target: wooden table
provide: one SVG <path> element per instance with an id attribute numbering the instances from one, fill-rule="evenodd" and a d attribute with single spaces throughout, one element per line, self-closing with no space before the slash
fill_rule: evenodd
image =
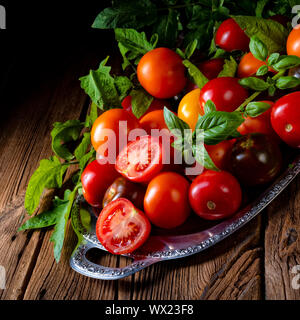
<path id="1" fill-rule="evenodd" d="M 291 271 L 293 267 L 300 264 L 300 200 L 300 177 L 293 182 L 271 205 L 254 220 L 226 240 L 212 248 L 199 254 L 184 259 L 156 264 L 128 278 L 117 281 L 103 281 L 87 278 L 72 271 L 69 266 L 69 258 L 76 243 L 76 236 L 69 226 L 61 261 L 58 265 L 53 258 L 53 244 L 49 242 L 52 230 L 31 231 L 18 233 L 17 229 L 27 218 L 23 205 L 26 187 L 31 175 L 37 167 L 40 160 L 51 156 L 50 131 L 54 122 L 77 118 L 84 119 L 88 103 L 87 97 L 80 87 L 78 78 L 87 73 L 90 68 L 95 68 L 108 52 L 108 48 L 95 51 L 82 48 L 75 56 L 73 52 L 56 68 L 52 66 L 38 77 L 33 76 L 29 86 L 24 80 L 25 89 L 20 91 L 6 99 L 5 105 L 8 115 L 1 119 L 0 140 L 0 170 L 1 182 L 0 205 L 0 263 L 6 270 L 7 281 L 5 290 L 0 290 L 0 299 L 88 299 L 92 300 L 117 299 L 247 299 L 300 299 L 300 290 L 292 289 L 292 280 L 295 275 Z M 101 259 L 102 265 L 122 266 L 127 263 L 125 258 L 104 254 Z M 49 207 L 53 190 L 45 194 L 39 210 L 41 212 Z M 11 93 L 15 92 L 13 88 L 9 89 Z"/>

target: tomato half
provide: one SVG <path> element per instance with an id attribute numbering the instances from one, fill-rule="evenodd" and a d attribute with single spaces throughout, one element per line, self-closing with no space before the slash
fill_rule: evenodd
<path id="1" fill-rule="evenodd" d="M 86 201 L 91 205 L 97 207 L 101 207 L 103 198 L 105 193 L 107 189 L 112 183 L 119 175 L 115 169 L 114 164 L 104 163 L 100 160 L 94 160 L 86 167 L 81 176 L 81 180 L 83 189 L 83 195 Z"/>
<path id="2" fill-rule="evenodd" d="M 241 188 L 236 178 L 229 173 L 225 171 L 216 172 L 216 171 L 207 170 L 196 178 L 191 185 L 189 192 L 189 199 L 192 207 L 196 214 L 200 216 L 201 218 L 209 220 L 214 220 L 226 218 L 235 213 L 239 208 L 241 204 L 242 196 Z"/>
<path id="3" fill-rule="evenodd" d="M 150 234 L 151 226 L 147 218 L 143 212 L 134 207 L 134 205 L 128 200 L 124 198 L 120 198 L 111 202 L 103 209 L 98 218 L 96 225 L 96 234 L 98 239 L 105 248 L 110 252 L 118 255 L 131 253 L 145 243 Z"/>
<path id="4" fill-rule="evenodd" d="M 204 108 L 205 104 L 208 100 L 212 100 L 215 104 L 218 111 L 223 111 L 232 112 L 242 104 L 248 96 L 248 91 L 239 84 L 237 78 L 227 77 L 221 77 L 211 80 L 205 84 L 201 90 L 199 99 L 201 107 L 204 113 Z"/>
<path id="5" fill-rule="evenodd" d="M 135 182 L 148 182 L 162 170 L 163 166 L 163 152 L 162 145 L 156 137 L 144 136 L 137 140 L 130 143 L 122 150 L 117 158 L 116 164 L 115 166 L 117 171 L 122 175 L 128 179 Z"/>
<path id="6" fill-rule="evenodd" d="M 217 77 L 219 74 L 223 69 L 224 63 L 224 59 L 222 58 L 217 58 L 209 60 L 200 63 L 199 66 L 200 71 L 205 75 L 205 77 L 211 80 Z"/>
<path id="7" fill-rule="evenodd" d="M 287 40 L 286 46 L 288 55 L 294 55 L 300 57 L 300 25 L 297 25 L 290 33 Z"/>
<path id="8" fill-rule="evenodd" d="M 236 50 L 249 51 L 249 44 L 250 40 L 249 38 L 241 28 L 235 21 L 234 19 L 230 18 L 226 20 L 219 26 L 219 27 L 216 33 L 215 41 L 216 45 L 225 50 L 226 51 L 232 51 Z"/>
<path id="9" fill-rule="evenodd" d="M 182 91 L 186 84 L 185 68 L 179 55 L 173 51 L 167 48 L 156 48 L 145 54 L 140 61 L 137 68 L 137 75 L 139 81 L 145 90 L 153 96 L 161 99 L 170 98 L 176 95 Z"/>
<path id="10" fill-rule="evenodd" d="M 149 184 L 146 193 L 144 200 L 144 207 L 145 213 L 151 222 L 158 227 L 167 229 L 174 228 L 184 223 L 190 213 L 190 207 L 188 201 L 188 194 L 189 184 L 187 180 L 179 174 L 172 172 L 164 172 L 155 177 Z"/>
<path id="11" fill-rule="evenodd" d="M 286 95 L 278 100 L 272 108 L 271 119 L 272 126 L 281 139 L 289 145 L 296 148 L 300 148 L 300 91 L 298 91 L 293 93 Z"/>

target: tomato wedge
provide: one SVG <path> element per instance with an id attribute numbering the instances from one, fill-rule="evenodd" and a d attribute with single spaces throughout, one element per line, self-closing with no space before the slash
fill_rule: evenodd
<path id="1" fill-rule="evenodd" d="M 96 228 L 96 234 L 98 239 L 105 248 L 111 253 L 120 255 L 130 253 L 138 248 L 148 239 L 151 230 L 151 226 L 149 221 L 143 212 L 134 207 L 134 205 L 128 200 L 124 198 L 120 198 L 113 201 L 106 206 L 101 212 L 97 221 Z"/>
<path id="2" fill-rule="evenodd" d="M 143 136 L 138 140 L 134 141 L 130 143 L 122 150 L 117 158 L 115 167 L 118 172 L 125 177 L 130 180 L 136 182 L 148 182 L 162 170 L 163 166 L 163 149 L 158 137 L 153 137 L 146 135 L 148 136 Z"/>

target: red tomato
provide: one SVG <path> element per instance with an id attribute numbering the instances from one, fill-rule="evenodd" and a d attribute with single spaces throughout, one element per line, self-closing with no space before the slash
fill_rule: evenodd
<path id="1" fill-rule="evenodd" d="M 229 173 L 225 171 L 216 172 L 216 171 L 207 170 L 196 178 L 191 185 L 189 192 L 189 198 L 192 208 L 195 212 L 198 215 L 202 218 L 209 220 L 214 220 L 226 218 L 235 213 L 240 207 L 242 198 L 242 194 L 240 186 L 237 180 Z"/>
<path id="2" fill-rule="evenodd" d="M 287 48 L 287 54 L 290 55 L 294 55 L 300 57 L 300 25 L 297 25 L 290 33 L 288 37 L 286 46 Z"/>
<path id="3" fill-rule="evenodd" d="M 138 65 L 137 72 L 138 79 L 145 90 L 153 96 L 161 99 L 170 98 L 176 95 L 182 91 L 186 85 L 185 68 L 179 55 L 173 51 L 167 48 L 157 48 L 150 51 L 143 56 Z"/>
<path id="4" fill-rule="evenodd" d="M 210 157 L 218 169 L 225 170 L 229 168 L 229 163 L 231 151 L 234 143 L 234 140 L 226 140 L 214 145 L 205 145 L 205 147 Z"/>
<path id="5" fill-rule="evenodd" d="M 144 200 L 144 208 L 147 216 L 153 224 L 161 228 L 165 228 L 167 229 L 174 228 L 184 223 L 190 213 L 190 207 L 188 201 L 188 196 L 189 184 L 187 180 L 179 174 L 171 172 L 166 172 L 158 175 L 149 183 Z"/>
<path id="6" fill-rule="evenodd" d="M 150 106 L 143 116 L 153 111 L 160 110 L 161 110 L 165 107 L 163 106 L 169 107 L 170 105 L 170 103 L 166 100 L 157 99 L 153 99 L 153 100 Z M 132 100 L 131 96 L 126 96 L 122 102 L 122 106 L 124 109 L 132 114 L 132 105 L 131 100 Z"/>
<path id="7" fill-rule="evenodd" d="M 205 103 L 209 100 L 212 100 L 215 104 L 218 111 L 223 111 L 232 112 L 242 104 L 248 96 L 248 91 L 239 84 L 237 78 L 227 77 L 221 77 L 211 80 L 205 84 L 200 93 L 200 104 L 203 110 L 204 110 Z"/>
<path id="8" fill-rule="evenodd" d="M 130 131 L 134 129 L 139 128 L 139 123 L 137 119 L 132 115 L 126 111 L 122 109 L 112 109 L 105 112 L 98 117 L 94 123 L 91 132 L 91 141 L 94 148 L 100 155 L 107 156 L 108 154 L 108 150 L 102 150 L 105 145 L 109 139 L 107 135 L 106 129 L 112 130 L 116 138 L 116 149 L 114 149 L 118 155 L 119 151 L 119 140 L 120 134 L 126 138 L 128 137 Z M 120 131 L 119 125 L 120 121 L 126 121 L 127 125 L 127 129 L 123 126 Z"/>
<path id="9" fill-rule="evenodd" d="M 201 72 L 205 75 L 205 77 L 211 80 L 217 77 L 222 70 L 223 70 L 224 60 L 223 58 L 217 58 L 209 60 L 203 62 L 199 64 L 199 68 Z"/>
<path id="10" fill-rule="evenodd" d="M 100 160 L 94 160 L 86 167 L 81 176 L 81 180 L 83 189 L 83 194 L 86 201 L 91 205 L 97 207 L 101 207 L 103 198 L 105 193 L 107 189 L 118 176 L 119 176 L 113 164 L 105 163 L 105 164 Z"/>
<path id="11" fill-rule="evenodd" d="M 230 18 L 226 20 L 225 20 L 219 27 L 216 33 L 215 41 L 216 45 L 225 50 L 226 51 L 232 51 L 236 50 L 249 51 L 249 45 L 250 39 L 235 21 L 234 19 Z"/>
<path id="12" fill-rule="evenodd" d="M 147 218 L 143 212 L 133 206 L 133 204 L 128 200 L 124 198 L 120 198 L 109 203 L 101 212 L 97 221 L 96 228 L 96 233 L 97 237 L 103 246 L 110 252 L 118 255 L 131 253 L 145 243 L 150 234 L 151 226 Z"/>
<path id="13" fill-rule="evenodd" d="M 141 118 L 140 121 L 140 125 L 142 129 L 144 129 L 150 136 L 152 128 L 153 129 L 160 129 L 158 130 L 167 129 L 168 131 L 168 128 L 165 122 L 164 117 L 164 111 L 162 110 L 157 110 L 148 113 Z"/>
<path id="14" fill-rule="evenodd" d="M 287 95 L 279 99 L 275 104 L 272 109 L 271 116 L 271 121 L 273 128 L 282 140 L 292 147 L 300 148 L 300 91 L 298 91 Z"/>
<path id="15" fill-rule="evenodd" d="M 118 172 L 128 179 L 135 182 L 148 182 L 162 170 L 163 166 L 163 153 L 162 146 L 158 139 L 154 137 L 148 136 L 142 136 L 139 140 L 129 143 L 120 153 L 117 159 L 115 167 Z"/>

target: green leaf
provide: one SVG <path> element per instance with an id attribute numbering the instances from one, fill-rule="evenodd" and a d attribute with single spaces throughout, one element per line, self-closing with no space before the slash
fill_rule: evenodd
<path id="1" fill-rule="evenodd" d="M 296 67 L 300 65 L 300 57 L 290 55 L 288 56 L 282 56 L 277 63 L 273 64 L 273 68 L 278 71 L 283 70 L 290 69 Z"/>
<path id="2" fill-rule="evenodd" d="M 63 180 L 63 176 L 65 172 L 69 166 L 68 164 L 62 164 L 57 157 L 51 157 L 48 161 L 48 159 L 41 160 L 40 164 L 38 168 L 34 173 L 30 179 L 26 192 L 25 199 L 25 208 L 29 214 L 32 214 L 38 206 L 40 198 L 44 189 L 59 188 L 62 186 Z"/>
<path id="3" fill-rule="evenodd" d="M 195 39 L 191 42 L 190 42 L 186 48 L 185 53 L 185 57 L 183 58 L 190 59 L 193 54 L 194 53 L 196 49 L 198 44 L 198 40 L 196 39 Z"/>
<path id="4" fill-rule="evenodd" d="M 225 59 L 223 69 L 219 74 L 218 77 L 234 77 L 236 73 L 238 66 L 236 62 L 232 56 L 230 56 L 230 61 L 229 59 Z"/>
<path id="5" fill-rule="evenodd" d="M 119 96 L 120 101 L 122 101 L 128 94 L 129 90 L 131 90 L 133 86 L 133 85 L 129 78 L 125 76 L 116 76 L 114 80 L 116 89 L 117 89 Z"/>
<path id="6" fill-rule="evenodd" d="M 276 80 L 276 87 L 283 90 L 286 89 L 293 88 L 299 85 L 300 85 L 300 79 L 297 78 L 292 76 L 284 76 L 286 77 L 282 77 Z"/>
<path id="7" fill-rule="evenodd" d="M 251 52 L 255 58 L 262 61 L 266 61 L 266 60 L 268 56 L 268 49 L 264 43 L 263 43 L 256 35 L 251 37 L 249 47 Z"/>
<path id="8" fill-rule="evenodd" d="M 279 23 L 270 19 L 265 19 L 252 16 L 231 16 L 239 25 L 245 32 L 248 37 L 256 36 L 265 44 L 268 49 L 268 53 L 270 54 L 274 52 L 280 52 L 285 50 L 286 43 L 286 39 L 288 35 L 288 30 Z"/>
<path id="9" fill-rule="evenodd" d="M 187 67 L 189 75 L 195 84 L 201 89 L 202 89 L 205 84 L 209 81 L 197 67 L 188 60 L 184 60 L 183 63 L 185 67 Z"/>
<path id="10" fill-rule="evenodd" d="M 272 66 L 273 65 L 278 62 L 280 55 L 279 53 L 272 53 L 267 60 L 268 65 Z"/>
<path id="11" fill-rule="evenodd" d="M 71 141 L 76 141 L 79 137 L 82 129 L 85 125 L 78 120 L 69 120 L 63 123 L 58 122 L 54 123 L 54 127 L 51 133 L 52 141 L 52 148 L 55 154 L 59 157 L 66 160 L 72 160 L 74 157 L 72 153 L 68 149 L 65 144 Z"/>
<path id="12" fill-rule="evenodd" d="M 91 143 L 91 133 L 89 132 L 88 132 L 84 133 L 84 134 L 81 142 L 75 150 L 74 154 L 76 159 L 79 161 L 81 160 L 81 159 L 86 153 Z"/>
<path id="13" fill-rule="evenodd" d="M 261 66 L 257 71 L 256 74 L 258 76 L 262 76 L 268 73 L 268 66 L 266 65 Z"/>
<path id="14" fill-rule="evenodd" d="M 212 100 L 208 100 L 205 104 L 204 109 L 205 114 L 216 111 L 216 107 Z"/>
<path id="15" fill-rule="evenodd" d="M 90 113 L 87 116 L 85 122 L 85 127 L 88 128 L 92 128 L 93 123 L 95 122 L 98 117 L 98 106 L 93 102 L 92 101 L 90 109 Z"/>
<path id="16" fill-rule="evenodd" d="M 220 171 L 214 163 L 210 157 L 203 143 L 197 143 L 193 144 L 193 155 L 196 161 L 202 165 L 205 168 L 209 170 L 218 171 Z"/>
<path id="17" fill-rule="evenodd" d="M 268 89 L 270 85 L 270 84 L 261 79 L 254 77 L 247 77 L 249 78 L 244 78 L 240 80 L 239 81 L 240 84 L 245 87 L 257 91 L 264 91 Z"/>
<path id="18" fill-rule="evenodd" d="M 269 0 L 258 0 L 257 3 L 255 13 L 257 17 L 262 18 L 262 14 L 265 7 Z"/>
<path id="19" fill-rule="evenodd" d="M 176 49 L 176 53 L 183 59 L 187 58 L 186 57 L 186 55 L 181 49 L 177 48 Z"/>
<path id="20" fill-rule="evenodd" d="M 252 117 L 256 117 L 260 115 L 266 111 L 271 107 L 270 104 L 262 102 L 250 102 L 247 106 L 245 110 L 246 111 L 246 115 Z"/>
<path id="21" fill-rule="evenodd" d="M 138 89 L 135 89 L 130 92 L 130 95 L 132 99 L 131 101 L 132 105 L 132 111 L 133 113 L 138 119 L 147 111 L 151 104 L 153 100 L 153 97 L 146 92 L 146 91 L 142 89 L 136 90 Z"/>
<path id="22" fill-rule="evenodd" d="M 82 172 L 86 166 L 91 160 L 95 160 L 96 156 L 96 151 L 93 149 L 91 150 L 83 156 L 81 158 L 79 162 L 79 166 L 81 170 Z"/>
<path id="23" fill-rule="evenodd" d="M 164 107 L 164 119 L 167 126 L 171 133 L 172 132 L 175 136 L 180 137 L 184 137 L 184 133 L 186 129 L 187 130 L 190 129 L 189 125 L 185 122 L 179 118 L 172 112 L 166 107 Z"/>

